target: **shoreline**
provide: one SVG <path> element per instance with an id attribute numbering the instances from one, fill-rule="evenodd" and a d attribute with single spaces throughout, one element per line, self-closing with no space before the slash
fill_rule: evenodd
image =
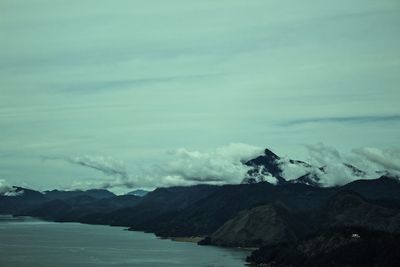
<path id="1" fill-rule="evenodd" d="M 204 237 L 194 236 L 190 237 L 157 237 L 160 239 L 168 239 L 173 241 L 180 242 L 196 243 L 196 244 L 200 241 L 204 239 Z"/>
<path id="2" fill-rule="evenodd" d="M 126 228 L 126 226 L 103 224 L 86 223 L 77 221 L 57 221 L 45 218 L 31 216 L 23 215 L 4 214 L 0 214 L 0 216 L 8 216 L 14 218 L 29 218 L 41 221 L 44 221 L 58 223 L 74 223 L 88 225 L 92 225 L 107 226 L 112 227 L 121 228 L 126 231 L 139 232 L 147 233 L 149 234 L 153 234 L 157 239 L 166 240 L 170 240 L 176 242 L 183 242 L 197 244 L 198 246 L 198 242 L 204 239 L 206 237 L 204 236 L 173 237 L 170 237 L 158 236 L 154 233 L 150 232 L 138 231 L 129 229 L 131 228 Z M 259 248 L 255 247 L 237 247 L 225 246 L 221 246 L 211 244 L 206 246 L 213 246 L 222 248 L 235 249 L 243 250 L 248 251 L 253 251 Z"/>

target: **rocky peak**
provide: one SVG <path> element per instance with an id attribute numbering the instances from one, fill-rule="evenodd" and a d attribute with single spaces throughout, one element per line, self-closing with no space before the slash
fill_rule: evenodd
<path id="1" fill-rule="evenodd" d="M 282 170 L 279 165 L 279 161 L 280 157 L 268 149 L 264 149 L 264 155 L 261 155 L 244 163 L 244 164 L 252 168 L 248 172 L 245 181 L 249 181 L 250 183 L 257 182 L 263 182 L 263 176 L 271 176 L 275 177 L 278 181 L 278 183 L 283 183 L 287 181 L 281 176 Z"/>

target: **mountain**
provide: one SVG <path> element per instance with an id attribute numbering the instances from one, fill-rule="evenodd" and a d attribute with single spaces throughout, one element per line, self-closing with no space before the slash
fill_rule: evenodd
<path id="1" fill-rule="evenodd" d="M 319 218 L 322 222 L 321 227 L 353 226 L 389 232 L 396 232 L 400 234 L 400 210 L 398 209 L 390 208 L 382 206 L 367 200 L 359 194 L 349 191 L 341 191 L 330 199 L 320 213 Z"/>
<path id="2" fill-rule="evenodd" d="M 400 256 L 391 254 L 399 247 L 400 241 L 400 208 L 390 208 L 376 204 L 376 201 L 366 199 L 357 193 L 342 189 L 329 198 L 323 206 L 319 209 L 304 215 L 303 219 L 295 220 L 296 223 L 304 223 L 304 218 L 310 218 L 307 224 L 314 232 L 309 236 L 303 235 L 303 237 L 296 240 L 284 240 L 280 243 L 271 238 L 269 243 L 252 253 L 248 260 L 253 263 L 277 266 L 396 266 L 400 261 Z M 376 184 L 382 182 L 385 178 L 372 182 Z M 263 212 L 263 216 L 271 216 L 267 212 Z M 269 231 L 274 233 L 274 227 Z M 365 188 L 359 185 L 358 189 Z M 377 187 L 378 191 L 383 187 Z"/>
<path id="3" fill-rule="evenodd" d="M 248 262 L 262 266 L 287 267 L 287 266 L 308 267 L 318 267 L 322 266 L 333 267 L 339 266 L 354 267 L 395 267 L 400 266 L 400 235 L 379 231 L 355 227 L 340 227 L 320 230 L 312 235 L 297 242 L 289 243 L 284 243 L 265 246 L 253 252 L 247 259 Z"/>
<path id="4" fill-rule="evenodd" d="M 341 187 L 326 188 L 312 186 L 300 183 L 286 183 L 278 185 L 267 183 L 228 185 L 221 186 L 205 185 L 182 187 L 159 188 L 142 197 L 129 195 L 117 196 L 109 198 L 97 199 L 87 195 L 58 199 L 62 201 L 50 202 L 57 199 L 48 198 L 41 194 L 42 200 L 34 205 L 27 203 L 10 213 L 44 217 L 49 213 L 48 219 L 63 221 L 77 221 L 86 223 L 116 225 L 128 227 L 133 230 L 152 232 L 160 236 L 211 236 L 226 223 L 238 216 L 235 221 L 240 221 L 246 211 L 262 206 L 273 204 L 275 208 L 282 207 L 279 211 L 286 210 L 297 221 L 311 225 L 310 220 L 335 195 L 341 191 L 351 191 L 357 193 L 375 205 L 392 209 L 400 206 L 400 187 L 396 187 L 397 181 L 384 177 L 379 179 L 352 183 Z M 249 219 L 249 226 L 260 213 L 262 209 L 255 209 Z M 62 213 L 58 210 L 57 205 L 64 208 Z M 343 216 L 350 218 L 351 212 Z M 297 235 L 303 231 L 294 231 Z M 285 213 L 274 210 L 281 215 Z M 262 233 L 262 229 L 256 232 Z M 2 201 L 0 207 L 4 206 Z M 384 198 L 379 196 L 389 196 Z"/>
<path id="5" fill-rule="evenodd" d="M 276 186 L 279 192 L 268 191 L 269 195 L 274 195 L 267 204 L 245 209 L 239 212 L 206 238 L 201 244 L 210 244 L 224 246 L 253 246 L 271 244 L 276 244 L 284 242 L 292 242 L 319 228 L 340 227 L 354 226 L 389 232 L 400 232 L 400 209 L 381 205 L 375 200 L 368 200 L 357 193 L 339 188 L 323 191 L 326 198 L 317 195 L 318 191 L 322 189 L 308 186 L 304 186 L 294 189 L 292 184 Z M 309 195 L 313 191 L 303 191 L 304 187 L 316 190 L 312 196 Z M 292 199 L 284 196 L 281 192 L 289 193 Z M 388 202 L 397 202 L 395 198 Z M 375 193 L 365 196 L 375 196 Z M 309 201 L 305 201 L 308 195 Z"/>
<path id="6" fill-rule="evenodd" d="M 21 209 L 25 209 L 25 208 L 34 206 L 47 200 L 41 192 L 26 188 L 18 187 L 14 186 L 13 189 L 14 194 L 11 196 L 6 196 L 0 195 L 0 214 L 14 214 L 18 213 Z"/>
<path id="7" fill-rule="evenodd" d="M 133 195 L 137 196 L 142 197 L 148 194 L 151 191 L 141 190 L 143 189 L 138 189 L 127 193 L 127 195 Z"/>
<path id="8" fill-rule="evenodd" d="M 265 182 L 268 176 L 275 178 L 277 184 L 296 183 L 306 184 L 312 186 L 322 186 L 321 181 L 321 176 L 327 173 L 326 166 L 314 166 L 304 161 L 289 159 L 285 159 L 280 157 L 268 149 L 265 149 L 263 155 L 242 163 L 250 168 L 242 182 L 248 184 L 261 182 Z M 354 178 L 355 177 L 362 178 L 366 176 L 366 172 L 348 163 L 342 163 L 344 168 L 348 170 Z M 304 174 L 300 175 L 297 177 L 285 177 L 285 173 L 284 170 L 290 165 L 294 166 L 298 169 L 303 169 Z"/>
<path id="9" fill-rule="evenodd" d="M 99 199 L 116 197 L 116 195 L 109 191 L 104 189 L 90 189 L 92 190 L 80 191 L 82 190 L 68 191 L 62 191 L 58 190 L 44 191 L 46 198 L 51 199 L 66 199 L 83 195 L 88 196 Z"/>
<path id="10" fill-rule="evenodd" d="M 58 193 L 49 195 L 25 188 L 16 188 L 17 195 L 0 197 L 0 213 L 32 216 L 60 222 L 76 222 L 125 226 L 132 230 L 151 232 L 163 237 L 207 236 L 200 243 L 222 246 L 258 247 L 248 259 L 249 262 L 262 264 L 269 266 L 399 266 L 400 198 L 399 182 L 397 178 L 382 175 L 380 179 L 355 181 L 343 186 L 327 188 L 300 183 L 287 182 L 275 185 L 266 182 L 218 186 L 204 185 L 159 188 L 142 197 L 131 195 L 108 197 L 99 199 L 88 194 Z M 51 199 L 58 196 L 62 199 Z"/>
<path id="11" fill-rule="evenodd" d="M 244 183 L 249 183 L 264 182 L 264 176 L 268 175 L 276 178 L 278 183 L 279 184 L 287 182 L 282 176 L 282 170 L 279 163 L 280 157 L 278 156 L 268 149 L 264 149 L 264 155 L 262 155 L 243 163 L 247 166 L 252 168 L 247 172 L 247 177 L 245 178 Z"/>
<path id="12" fill-rule="evenodd" d="M 49 220 L 63 222 L 81 221 L 81 218 L 89 214 L 108 213 L 123 208 L 136 206 L 140 201 L 141 197 L 131 195 L 117 196 L 110 198 L 103 198 L 101 199 L 95 198 L 89 195 L 79 195 L 69 198 L 64 198 L 66 195 L 62 195 L 63 198 L 59 199 L 52 199 L 50 198 L 43 202 L 33 206 L 22 209 L 16 214 L 19 215 L 38 217 Z"/>
<path id="13" fill-rule="evenodd" d="M 194 186 L 186 187 L 181 186 L 165 188 L 158 188 L 141 198 L 140 202 L 134 207 L 123 208 L 109 213 L 100 213 L 89 215 L 84 217 L 81 222 L 105 224 L 123 226 L 128 226 L 132 229 L 143 231 L 154 231 L 154 226 L 165 221 L 161 218 L 166 215 L 171 216 L 175 215 L 199 200 L 206 198 L 212 193 L 218 189 L 218 186 L 208 185 L 198 185 Z"/>
<path id="14" fill-rule="evenodd" d="M 321 178 L 315 173 L 308 173 L 306 174 L 301 176 L 291 181 L 293 183 L 297 183 L 309 185 L 315 187 L 319 187 L 323 185 L 320 182 Z"/>
<path id="15" fill-rule="evenodd" d="M 354 191 L 364 196 L 369 196 L 367 197 L 373 199 L 386 198 L 391 198 L 400 199 L 399 191 L 400 189 L 400 181 L 399 177 L 384 175 L 379 178 L 375 179 L 363 179 L 354 181 L 347 184 L 342 187 L 343 191 L 344 190 Z"/>
<path id="16" fill-rule="evenodd" d="M 257 247 L 265 245 L 276 244 L 284 242 L 296 242 L 300 236 L 304 235 L 307 231 L 306 224 L 294 215 L 284 206 L 279 203 L 263 205 L 239 212 L 236 216 L 226 222 L 211 235 L 200 243 L 204 245 L 209 244 L 221 246 L 240 247 Z"/>
<path id="17" fill-rule="evenodd" d="M 316 188 L 301 184 L 286 184 L 277 186 L 267 183 L 260 183 L 256 184 L 226 185 L 220 187 L 214 192 L 207 197 L 196 202 L 181 211 L 177 213 L 166 215 L 156 221 L 148 222 L 144 228 L 133 228 L 136 230 L 150 231 L 162 236 L 198 236 L 209 235 L 213 233 L 222 225 L 241 211 L 260 205 L 276 202 L 280 202 L 288 208 L 302 212 L 306 210 L 311 210 L 321 206 L 327 199 L 330 195 L 334 194 L 334 189 L 328 188 Z"/>
<path id="18" fill-rule="evenodd" d="M 26 188 L 15 186 L 13 186 L 14 192 L 18 193 L 14 196 L 11 197 L 14 199 L 15 199 L 27 201 L 40 201 L 44 199 L 44 197 L 42 193 L 41 192 Z"/>
<path id="19" fill-rule="evenodd" d="M 0 214 L 7 214 L 22 215 L 38 217 L 56 221 L 79 221 L 83 215 L 102 212 L 108 212 L 127 207 L 131 207 L 137 204 L 141 198 L 133 195 L 125 196 L 117 196 L 106 190 L 102 190 L 96 189 L 84 191 L 64 191 L 56 190 L 41 192 L 30 189 L 19 187 L 13 187 L 13 196 L 0 196 Z"/>

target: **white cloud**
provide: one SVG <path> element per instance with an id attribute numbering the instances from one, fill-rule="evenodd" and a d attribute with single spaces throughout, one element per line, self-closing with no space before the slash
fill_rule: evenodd
<path id="1" fill-rule="evenodd" d="M 3 179 L 0 179 L 0 195 L 5 196 L 17 196 L 23 194 L 23 190 L 19 191 L 18 192 Z"/>
<path id="2" fill-rule="evenodd" d="M 105 174 L 111 176 L 119 176 L 124 179 L 128 178 L 128 176 L 124 163 L 109 156 L 98 156 L 85 155 L 81 156 L 77 156 L 64 159 L 70 163 L 75 164 L 94 169 L 100 171 Z"/>
<path id="3" fill-rule="evenodd" d="M 282 158 L 279 162 L 280 166 L 282 169 L 282 175 L 286 180 L 290 181 L 298 178 L 312 171 L 312 167 L 302 164 L 294 163 L 290 162 L 290 160 L 286 158 Z"/>
<path id="4" fill-rule="evenodd" d="M 47 156 L 42 159 L 49 160 L 62 160 L 68 162 L 68 163 L 85 167 L 99 171 L 109 177 L 101 180 L 95 180 L 77 181 L 72 184 L 72 188 L 86 189 L 93 188 L 102 188 L 107 189 L 116 187 L 120 187 L 133 188 L 135 185 L 135 183 L 127 173 L 125 165 L 123 161 L 117 160 L 109 156 L 95 155 L 83 155 L 81 156 L 66 157 L 64 156 L 49 157 Z"/>
<path id="5" fill-rule="evenodd" d="M 246 161 L 262 153 L 262 148 L 239 143 L 233 143 L 226 146 L 220 147 L 213 150 L 205 151 L 190 150 L 185 148 L 181 148 L 174 150 L 170 150 L 165 152 L 167 158 L 163 161 L 142 167 L 142 172 L 129 175 L 126 169 L 124 162 L 117 160 L 109 156 L 101 156 L 87 155 L 68 157 L 43 157 L 44 159 L 57 160 L 61 160 L 76 165 L 82 166 L 102 172 L 107 176 L 100 179 L 86 178 L 73 182 L 69 189 L 79 189 L 102 188 L 106 189 L 143 187 L 150 188 L 165 186 L 192 185 L 201 183 L 212 184 L 240 183 L 244 177 L 249 167 L 242 164 L 242 161 Z"/>
<path id="6" fill-rule="evenodd" d="M 348 154 L 339 152 L 336 148 L 329 146 L 323 144 L 323 143 L 319 143 L 314 145 L 306 145 L 309 153 L 309 159 L 310 163 L 315 167 L 312 172 L 321 178 L 320 183 L 325 186 L 329 186 L 342 185 L 357 179 L 364 178 L 376 178 L 376 174 L 370 171 L 364 176 L 356 176 L 352 170 L 344 164 L 349 164 L 359 169 L 360 168 L 360 164 L 363 160 Z M 323 170 L 319 169 L 322 166 Z M 361 169 L 364 171 L 369 171 L 367 170 Z"/>
<path id="7" fill-rule="evenodd" d="M 170 158 L 167 163 L 161 166 L 160 170 L 165 173 L 169 181 L 173 176 L 178 181 L 188 181 L 200 183 L 215 183 L 219 184 L 228 183 L 240 183 L 244 177 L 248 169 L 248 167 L 242 164 L 242 161 L 246 161 L 262 153 L 262 148 L 239 143 L 233 143 L 226 146 L 210 151 L 198 151 L 181 148 L 174 151 L 169 151 Z"/>
<path id="8" fill-rule="evenodd" d="M 260 167 L 262 168 L 258 168 L 258 173 L 256 174 L 253 173 L 253 175 L 256 177 L 252 177 L 250 178 L 254 178 L 259 182 L 263 182 L 265 181 L 270 183 L 276 185 L 278 182 L 277 178 L 273 176 L 267 171 L 266 171 L 264 166 Z"/>
<path id="9" fill-rule="evenodd" d="M 350 152 L 341 152 L 332 146 L 328 146 L 322 143 L 311 145 L 306 145 L 309 157 L 305 161 L 311 165 L 291 163 L 288 158 L 282 158 L 280 162 L 283 171 L 282 175 L 288 180 L 292 180 L 308 173 L 314 174 L 322 180 L 318 181 L 324 186 L 331 186 L 342 185 L 358 179 L 375 179 L 382 175 L 381 171 L 388 171 L 394 174 L 399 173 L 400 167 L 400 155 L 399 150 L 394 149 L 390 150 L 383 150 L 376 148 L 363 148 L 355 149 Z M 348 164 L 363 172 L 355 174 L 351 167 L 345 165 Z"/>
<path id="10" fill-rule="evenodd" d="M 8 185 L 8 184 L 5 180 L 1 179 L 0 180 L 0 195 L 4 195 L 8 192 L 12 190 L 12 187 Z"/>
<path id="11" fill-rule="evenodd" d="M 389 171 L 400 172 L 400 150 L 398 149 L 381 149 L 370 147 L 366 147 L 362 148 L 354 149 L 353 152 L 363 157 L 369 161 Z"/>
<path id="12" fill-rule="evenodd" d="M 198 184 L 236 184 L 242 182 L 249 168 L 242 163 L 263 154 L 263 148 L 241 143 L 233 143 L 224 146 L 202 151 L 183 148 L 165 151 L 166 158 L 159 159 L 154 163 L 141 166 L 141 171 L 128 174 L 124 162 L 108 156 L 99 156 L 87 155 L 71 157 L 49 157 L 45 159 L 62 160 L 72 164 L 96 170 L 106 175 L 101 178 L 84 178 L 74 182 L 68 189 L 83 189 L 98 188 L 123 190 L 129 188 L 144 188 L 151 189 L 157 187 L 180 186 L 188 186 Z M 372 179 L 377 178 L 382 174 L 377 172 L 387 170 L 399 174 L 400 154 L 398 150 L 382 150 L 375 148 L 364 148 L 356 149 L 351 152 L 341 152 L 333 147 L 319 143 L 306 146 L 309 156 L 303 161 L 293 161 L 286 157 L 282 157 L 278 163 L 282 169 L 282 176 L 289 181 L 296 179 L 308 173 L 316 175 L 320 178 L 319 183 L 323 186 L 331 186 L 342 185 L 357 179 Z M 264 173 L 262 168 L 259 168 L 259 179 L 274 184 L 278 183 L 276 178 Z M 360 170 L 360 174 L 355 174 L 350 165 Z M 3 182 L 4 191 L 9 191 Z M 278 155 L 280 151 L 275 151 Z"/>

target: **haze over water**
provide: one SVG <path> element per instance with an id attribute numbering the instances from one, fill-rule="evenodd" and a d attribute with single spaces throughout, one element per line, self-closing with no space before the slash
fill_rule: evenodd
<path id="1" fill-rule="evenodd" d="M 157 239 L 154 235 L 138 232 L 125 231 L 119 227 L 114 227 L 73 223 L 57 223 L 41 221 L 29 218 L 14 218 L 7 216 L 0 216 L 0 267 L 30 267 L 103 266 L 121 267 L 126 266 L 149 266 L 154 267 L 161 266 L 165 267 L 172 266 L 207 266 L 211 267 L 228 266 L 232 267 L 245 265 L 244 259 L 249 253 L 245 251 L 204 246 L 188 243 Z"/>

